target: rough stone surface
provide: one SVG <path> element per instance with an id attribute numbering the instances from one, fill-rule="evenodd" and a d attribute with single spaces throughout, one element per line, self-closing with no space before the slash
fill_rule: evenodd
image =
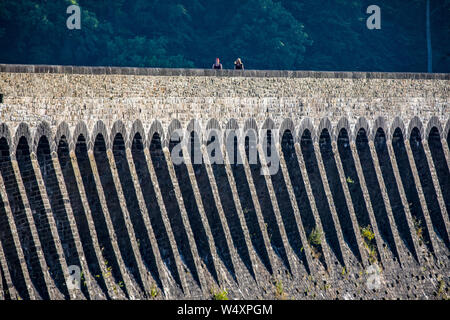
<path id="1" fill-rule="evenodd" d="M 208 299 L 226 288 L 229 298 L 262 299 L 441 299 L 449 297 L 450 201 L 449 190 L 449 146 L 450 74 L 432 74 L 286 71 L 166 69 L 14 65 L 0 65 L 0 94 L 4 95 L 0 109 L 0 299 Z M 184 138 L 200 144 L 202 164 L 190 164 L 189 149 L 183 148 L 184 165 L 175 164 L 171 158 L 173 131 L 187 128 Z M 265 163 L 261 153 L 266 130 L 270 130 L 272 142 L 282 158 L 279 173 L 263 177 L 260 173 Z M 215 129 L 224 155 L 246 158 L 242 164 L 205 163 L 210 129 Z M 223 147 L 232 129 L 248 134 L 255 130 L 260 144 L 253 146 L 240 138 L 234 154 Z M 69 265 L 79 265 L 83 272 L 80 291 L 69 290 L 66 284 Z M 250 164 L 245 152 L 254 147 L 260 151 L 258 161 Z M 369 283 L 378 272 L 375 288 Z"/>

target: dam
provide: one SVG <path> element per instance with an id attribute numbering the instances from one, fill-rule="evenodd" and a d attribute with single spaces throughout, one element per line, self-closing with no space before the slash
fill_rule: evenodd
<path id="1" fill-rule="evenodd" d="M 0 300 L 77 299 L 212 299 L 223 293 L 232 299 L 448 299 L 450 283 L 450 172 L 450 74 L 236 70 L 220 70 L 24 65 L 0 65 Z M 270 166 L 277 162 L 276 170 L 262 174 Z M 174 161 L 173 154 L 175 149 L 183 161 Z M 78 270 L 77 286 L 71 285 Z"/>

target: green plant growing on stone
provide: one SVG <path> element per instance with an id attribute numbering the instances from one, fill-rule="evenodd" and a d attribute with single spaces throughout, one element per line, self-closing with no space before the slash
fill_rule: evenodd
<path id="1" fill-rule="evenodd" d="M 308 238 L 308 241 L 311 246 L 316 246 L 321 245 L 321 232 L 315 228 L 314 227 L 310 234 Z"/>
<path id="2" fill-rule="evenodd" d="M 308 242 L 311 248 L 312 252 L 312 256 L 317 259 L 319 259 L 321 254 L 319 248 L 321 244 L 321 233 L 317 228 L 313 228 L 311 232 L 308 237 Z"/>
<path id="3" fill-rule="evenodd" d="M 157 288 L 156 284 L 153 283 L 151 288 L 150 290 L 150 294 L 153 299 L 157 298 L 157 297 L 159 294 L 158 288 Z"/>
<path id="4" fill-rule="evenodd" d="M 228 295 L 228 291 L 225 289 L 217 291 L 214 290 L 211 290 L 211 292 L 213 296 L 213 300 L 229 300 Z"/>
<path id="5" fill-rule="evenodd" d="M 279 299 L 285 299 L 285 294 L 282 282 L 281 280 L 277 280 L 276 282 L 275 280 L 275 294 L 278 300 Z"/>
<path id="6" fill-rule="evenodd" d="M 413 216 L 413 222 L 415 231 L 419 241 L 420 246 L 421 245 L 424 243 L 423 232 L 423 228 L 421 224 L 421 221 L 415 216 Z"/>
<path id="7" fill-rule="evenodd" d="M 366 248 L 368 252 L 368 258 L 370 263 L 376 263 L 378 259 L 377 258 L 376 246 L 373 242 L 375 235 L 373 231 L 372 230 L 370 225 L 369 225 L 365 227 L 361 227 L 361 235 L 364 241 L 364 245 Z"/>
<path id="8" fill-rule="evenodd" d="M 438 287 L 436 292 L 436 296 L 445 300 L 448 300 L 449 298 L 446 293 L 445 287 L 446 287 L 445 281 L 441 278 L 440 278 L 438 282 Z"/>

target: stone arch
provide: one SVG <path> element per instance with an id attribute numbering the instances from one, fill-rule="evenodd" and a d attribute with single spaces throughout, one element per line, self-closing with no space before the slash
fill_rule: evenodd
<path id="1" fill-rule="evenodd" d="M 239 125 L 236 119 L 232 118 L 230 118 L 226 124 L 225 127 L 225 129 L 232 130 L 237 130 L 239 129 Z"/>
<path id="2" fill-rule="evenodd" d="M 338 141 L 337 140 L 342 129 L 345 129 L 349 138 L 350 142 L 352 139 L 352 134 L 349 121 L 347 117 L 342 117 L 338 122 L 335 128 L 334 133 L 334 141 Z"/>
<path id="3" fill-rule="evenodd" d="M 388 139 L 389 135 L 389 128 L 386 119 L 382 116 L 378 116 L 375 120 L 372 129 L 372 134 L 371 139 L 374 140 L 377 132 L 380 127 L 383 131 L 385 135 L 386 139 Z"/>
<path id="4" fill-rule="evenodd" d="M 221 128 L 220 123 L 215 119 L 213 118 L 209 120 L 206 125 L 205 134 L 203 135 L 204 141 L 202 142 L 206 145 L 209 139 L 209 132 L 213 130 L 217 132 L 217 137 L 218 135 L 219 139 L 222 139 L 221 132 Z"/>
<path id="5" fill-rule="evenodd" d="M 11 135 L 8 125 L 5 123 L 1 123 L 0 126 L 0 139 L 3 138 L 5 138 L 7 142 L 9 148 L 11 153 L 12 142 Z"/>
<path id="6" fill-rule="evenodd" d="M 186 128 L 186 132 L 187 136 L 190 136 L 190 134 L 193 130 L 196 133 L 199 140 L 199 141 L 203 141 L 202 136 L 203 138 L 203 131 L 200 122 L 195 119 L 191 119 L 188 124 Z"/>
<path id="7" fill-rule="evenodd" d="M 208 121 L 206 126 L 206 130 L 215 129 L 216 129 L 220 130 L 221 128 L 219 121 L 213 118 L 209 120 Z"/>
<path id="8" fill-rule="evenodd" d="M 355 141 L 358 134 L 358 132 L 362 129 L 364 129 L 367 137 L 370 141 L 370 127 L 368 121 L 363 117 L 359 117 L 355 125 L 355 127 L 353 135 Z"/>
<path id="9" fill-rule="evenodd" d="M 75 147 L 77 143 L 79 137 L 81 134 L 85 138 L 85 142 L 88 148 L 88 145 L 89 147 L 90 137 L 86 123 L 83 121 L 79 121 L 76 126 L 73 132 L 72 141 L 74 141 L 68 145 L 72 148 L 69 150 L 71 150 L 75 151 Z"/>
<path id="10" fill-rule="evenodd" d="M 158 133 L 159 136 L 161 141 L 161 146 L 163 147 L 165 146 L 164 131 L 161 122 L 155 119 L 152 123 L 148 132 L 147 138 L 148 146 L 149 148 L 152 141 L 153 137 L 155 133 Z M 170 130 L 170 125 L 169 128 Z M 168 134 L 170 137 L 169 133 Z"/>
<path id="11" fill-rule="evenodd" d="M 51 151 L 57 152 L 59 143 L 63 136 L 66 140 L 69 145 L 69 151 L 70 149 L 71 137 L 69 125 L 64 121 L 62 121 L 58 126 L 53 140 L 55 149 Z"/>
<path id="12" fill-rule="evenodd" d="M 136 119 L 133 123 L 130 130 L 128 138 L 129 144 L 129 148 L 130 148 L 136 134 L 139 133 L 140 137 L 141 137 L 144 148 L 147 147 L 147 140 L 145 134 L 145 130 L 142 123 L 139 119 Z"/>
<path id="13" fill-rule="evenodd" d="M 445 134 L 444 138 L 447 138 L 449 134 L 450 128 L 450 118 L 449 118 L 446 123 L 444 131 L 444 136 Z"/>
<path id="14" fill-rule="evenodd" d="M 317 132 L 317 137 L 321 137 L 320 136 L 325 128 L 328 132 L 330 136 L 330 140 L 334 142 L 334 138 L 333 129 L 331 122 L 328 118 L 329 117 L 323 117 L 320 121 L 319 126 Z"/>
<path id="15" fill-rule="evenodd" d="M 126 134 L 126 129 L 125 125 L 122 120 L 118 119 L 120 120 L 115 121 L 111 129 L 110 136 L 110 143 L 111 147 L 113 146 L 115 137 L 119 133 L 121 134 L 124 141 L 125 148 L 129 148 L 130 147 L 127 132 Z"/>
<path id="16" fill-rule="evenodd" d="M 436 127 L 439 133 L 440 139 L 442 139 L 443 135 L 443 129 L 439 119 L 437 116 L 433 116 L 429 119 L 425 132 L 425 138 L 428 140 L 429 135 L 433 127 Z"/>
<path id="17" fill-rule="evenodd" d="M 290 131 L 293 137 L 295 137 L 295 125 L 291 118 L 285 118 L 282 122 L 279 129 L 279 143 L 281 144 L 284 133 L 288 130 Z"/>
<path id="18" fill-rule="evenodd" d="M 407 139 L 410 139 L 413 129 L 416 128 L 419 130 L 420 135 L 420 139 L 423 139 L 424 135 L 423 133 L 424 133 L 423 125 L 419 117 L 418 116 L 414 116 L 410 121 L 409 123 L 408 130 L 408 134 Z"/>
<path id="19" fill-rule="evenodd" d="M 267 130 L 271 130 L 273 138 L 272 142 L 273 141 L 277 142 L 277 133 L 275 129 L 276 129 L 276 125 L 274 121 L 269 117 L 262 123 L 261 129 L 259 133 L 259 140 L 262 141 L 263 141 L 264 135 L 264 131 Z"/>
<path id="20" fill-rule="evenodd" d="M 313 122 L 310 117 L 305 117 L 307 118 L 303 118 L 300 124 L 298 131 L 297 138 L 297 140 L 299 143 L 303 135 L 304 131 L 308 130 L 310 132 L 312 141 L 313 140 L 314 142 L 316 138 L 316 133 Z"/>
<path id="21" fill-rule="evenodd" d="M 397 128 L 401 131 L 403 138 L 405 138 L 406 134 L 406 129 L 403 120 L 398 116 L 393 119 L 390 129 L 390 133 L 389 136 L 391 141 Z"/>
<path id="22" fill-rule="evenodd" d="M 169 146 L 169 143 L 171 139 L 171 137 L 176 130 L 178 130 L 182 129 L 182 127 L 181 122 L 177 119 L 173 119 L 170 123 L 167 130 L 167 136 L 165 142 L 161 141 L 161 142 L 164 148 L 164 146 Z M 164 136 L 161 136 L 161 140 L 162 138 Z M 184 136 L 180 137 L 183 138 L 183 137 Z"/>
<path id="23" fill-rule="evenodd" d="M 93 150 L 94 144 L 97 137 L 100 133 L 103 136 L 105 143 L 105 145 L 107 150 L 111 148 L 110 139 L 109 140 L 108 132 L 106 126 L 102 120 L 98 120 L 94 126 L 92 132 L 91 136 L 91 140 L 89 143 L 88 150 Z"/>
<path id="24" fill-rule="evenodd" d="M 255 134 L 256 139 L 256 143 L 259 143 L 258 126 L 258 124 L 254 118 L 250 118 L 244 121 L 244 129 L 242 133 L 242 141 L 245 141 L 245 137 L 247 136 L 249 130 L 253 130 Z"/>
<path id="25" fill-rule="evenodd" d="M 232 131 L 234 131 L 238 137 L 239 139 L 239 125 L 236 119 L 232 118 L 230 118 L 226 124 L 225 127 L 225 131 L 223 136 L 224 142 L 226 142 L 229 134 Z"/>
<path id="26" fill-rule="evenodd" d="M 20 139 L 23 137 L 27 140 L 28 145 L 31 146 L 32 144 L 32 138 L 31 131 L 27 123 L 21 122 L 17 127 L 15 133 L 14 140 L 13 144 L 11 148 L 11 156 L 15 155 L 16 149 L 18 145 Z"/>
<path id="27" fill-rule="evenodd" d="M 42 121 L 37 127 L 34 133 L 34 137 L 32 146 L 31 147 L 31 152 L 36 153 L 39 142 L 41 137 L 44 136 L 47 138 L 51 152 L 55 151 L 55 146 L 52 137 L 53 136 L 51 130 L 50 126 L 46 121 Z"/>

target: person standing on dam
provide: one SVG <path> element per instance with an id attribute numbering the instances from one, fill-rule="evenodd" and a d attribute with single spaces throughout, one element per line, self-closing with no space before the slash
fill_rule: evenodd
<path id="1" fill-rule="evenodd" d="M 218 58 L 216 58 L 216 62 L 212 65 L 212 69 L 223 69 L 221 62 L 220 64 L 220 59 Z"/>
<path id="2" fill-rule="evenodd" d="M 234 63 L 234 69 L 237 70 L 244 70 L 244 66 L 240 58 L 237 58 L 235 62 Z"/>

